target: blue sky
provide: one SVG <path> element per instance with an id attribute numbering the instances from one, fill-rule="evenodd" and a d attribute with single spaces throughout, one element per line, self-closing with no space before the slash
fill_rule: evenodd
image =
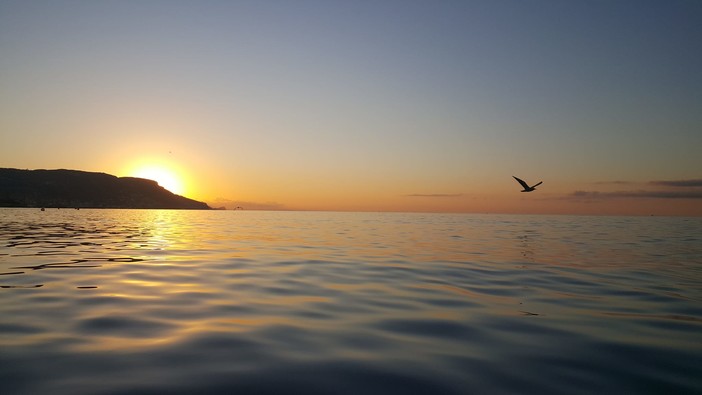
<path id="1" fill-rule="evenodd" d="M 291 208 L 374 209 L 415 204 L 398 202 L 406 195 L 461 195 L 449 204 L 469 212 L 475 200 L 505 200 L 504 207 L 523 204 L 522 196 L 513 197 L 512 174 L 545 180 L 542 196 L 566 196 L 576 190 L 595 190 L 608 181 L 646 182 L 701 178 L 702 71 L 702 3 L 697 1 L 163 1 L 0 1 L 0 166 L 28 168 L 75 168 L 121 175 L 131 162 L 152 160 L 180 169 L 197 198 L 226 201 L 271 202 Z M 448 204 L 435 199 L 416 209 Z"/>

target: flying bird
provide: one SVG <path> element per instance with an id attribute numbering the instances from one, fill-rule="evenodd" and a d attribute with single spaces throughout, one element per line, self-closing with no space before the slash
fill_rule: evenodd
<path id="1" fill-rule="evenodd" d="M 542 181 L 532 186 L 530 186 L 524 181 L 520 179 L 515 176 L 512 177 L 524 188 L 521 192 L 530 192 L 535 190 L 535 188 L 541 184 L 542 184 Z"/>

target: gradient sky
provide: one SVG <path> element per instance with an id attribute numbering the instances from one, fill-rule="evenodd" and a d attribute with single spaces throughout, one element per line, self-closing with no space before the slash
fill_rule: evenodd
<path id="1" fill-rule="evenodd" d="M 166 166 L 176 172 L 185 185 L 184 195 L 218 205 L 284 209 L 702 215 L 702 2 L 694 0 L 468 1 L 87 1 L 0 1 L 0 167 L 78 169 L 127 176 L 148 165 Z M 533 183 L 545 181 L 535 193 L 520 193 L 512 174 Z"/>

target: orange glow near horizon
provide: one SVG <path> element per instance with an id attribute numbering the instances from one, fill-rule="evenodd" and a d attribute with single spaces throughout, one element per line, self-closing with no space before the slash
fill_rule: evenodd
<path id="1" fill-rule="evenodd" d="M 151 162 L 142 162 L 134 164 L 125 172 L 128 176 L 149 179 L 157 182 L 158 184 L 172 193 L 184 196 L 188 191 L 187 185 L 184 174 L 174 166 L 156 161 Z"/>

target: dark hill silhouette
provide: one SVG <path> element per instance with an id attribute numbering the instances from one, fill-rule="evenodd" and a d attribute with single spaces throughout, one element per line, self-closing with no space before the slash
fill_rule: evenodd
<path id="1" fill-rule="evenodd" d="M 6 168 L 0 168 L 0 207 L 44 207 L 109 208 L 172 209 L 211 209 L 207 204 L 174 194 L 160 186 L 155 181 L 132 177 L 117 177 L 109 174 L 71 170 L 26 170 Z"/>

